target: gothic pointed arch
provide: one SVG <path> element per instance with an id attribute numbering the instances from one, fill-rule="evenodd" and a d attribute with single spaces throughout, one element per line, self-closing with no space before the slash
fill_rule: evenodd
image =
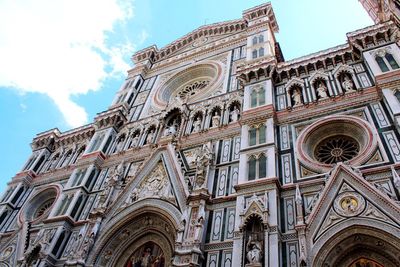
<path id="1" fill-rule="evenodd" d="M 139 170 L 135 176 L 126 186 L 123 192 L 117 198 L 109 209 L 111 217 L 115 217 L 128 206 L 133 203 L 137 200 L 149 198 L 150 199 L 159 199 L 165 202 L 173 203 L 180 211 L 186 207 L 186 200 L 189 194 L 187 186 L 184 181 L 184 177 L 180 168 L 179 167 L 177 159 L 171 144 L 170 144 L 165 147 L 160 148 L 146 161 L 142 164 L 143 168 Z M 135 192 L 142 187 L 146 187 L 145 190 L 149 190 L 148 184 L 153 181 L 155 176 L 160 176 L 160 183 L 165 186 L 162 191 L 150 192 L 146 196 L 146 192 L 139 192 L 136 200 L 132 199 Z M 154 190 L 158 190 L 155 187 Z"/>
<path id="2" fill-rule="evenodd" d="M 313 266 L 349 266 L 354 258 L 346 254 L 350 251 L 362 258 L 371 252 L 375 253 L 374 259 L 380 262 L 385 257 L 391 260 L 383 266 L 398 266 L 400 260 L 392 256 L 400 253 L 400 209 L 396 203 L 377 189 L 362 177 L 361 173 L 339 162 L 333 170 L 323 191 L 311 213 L 306 220 L 307 229 L 306 240 L 309 263 Z M 335 249 L 338 253 L 331 253 Z M 383 244 L 377 247 L 376 244 Z"/>

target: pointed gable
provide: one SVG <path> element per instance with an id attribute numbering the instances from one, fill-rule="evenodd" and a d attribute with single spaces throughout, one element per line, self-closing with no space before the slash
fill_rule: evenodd
<path id="1" fill-rule="evenodd" d="M 161 148 L 152 155 L 147 161 L 142 164 L 143 168 L 138 171 L 136 175 L 120 194 L 115 202 L 114 202 L 112 210 L 114 210 L 113 216 L 137 202 L 144 200 L 156 199 L 168 202 L 172 204 L 182 211 L 186 205 L 186 198 L 188 195 L 188 191 L 181 171 L 178 164 L 173 148 L 170 145 L 165 148 Z"/>
<path id="2" fill-rule="evenodd" d="M 367 218 L 371 220 L 376 220 L 382 223 L 390 225 L 400 229 L 399 219 L 400 217 L 400 208 L 388 197 L 363 178 L 359 172 L 340 162 L 333 171 L 326 184 L 316 205 L 307 219 L 308 238 L 314 244 L 324 233 L 337 224 L 358 218 Z"/>

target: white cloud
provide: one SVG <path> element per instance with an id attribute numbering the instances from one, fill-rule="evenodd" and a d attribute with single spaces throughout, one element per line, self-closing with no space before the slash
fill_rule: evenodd
<path id="1" fill-rule="evenodd" d="M 66 121 L 71 127 L 77 127 L 88 121 L 86 110 L 71 100 L 71 96 L 75 95 L 84 94 L 91 90 L 96 90 L 100 89 L 104 80 L 110 76 L 126 72 L 129 66 L 121 57 L 126 54 L 130 56 L 135 48 L 135 44 L 125 41 L 114 46 L 109 46 L 108 34 L 114 30 L 117 23 L 126 23 L 133 15 L 133 6 L 126 1 L 112 0 L 63 0 L 1 0 L 0 8 L 0 86 L 12 87 L 22 93 L 35 92 L 46 94 L 53 100 L 63 114 Z M 144 31 L 137 43 L 148 37 Z"/>

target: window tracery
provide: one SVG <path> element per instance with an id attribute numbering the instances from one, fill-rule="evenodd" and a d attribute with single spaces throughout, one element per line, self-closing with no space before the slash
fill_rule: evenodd
<path id="1" fill-rule="evenodd" d="M 331 164 L 348 161 L 358 155 L 360 148 L 358 142 L 354 139 L 348 136 L 342 135 L 335 135 L 335 136 L 327 138 L 321 141 L 317 146 L 314 152 L 315 158 L 322 163 Z"/>
<path id="2" fill-rule="evenodd" d="M 264 178 L 266 177 L 266 157 L 263 153 L 257 156 L 255 155 L 251 155 L 248 161 L 248 181 Z"/>
<path id="3" fill-rule="evenodd" d="M 266 127 L 263 123 L 262 125 L 258 125 L 251 127 L 251 129 L 249 131 L 249 146 L 252 146 L 265 143 L 266 141 Z"/>
<path id="4" fill-rule="evenodd" d="M 185 86 L 182 90 L 178 92 L 178 96 L 182 99 L 184 99 L 189 96 L 192 96 L 199 92 L 202 89 L 208 86 L 210 82 L 210 80 L 199 80 L 201 81 L 196 81 Z"/>
<path id="5" fill-rule="evenodd" d="M 256 49 L 255 48 L 252 52 L 252 59 L 256 59 L 258 57 L 258 53 Z"/>
<path id="6" fill-rule="evenodd" d="M 265 90 L 263 86 L 259 86 L 252 89 L 250 96 L 250 107 L 252 108 L 266 104 L 265 103 Z"/>
<path id="7" fill-rule="evenodd" d="M 379 67 L 382 72 L 386 72 L 400 68 L 397 62 L 391 53 L 384 49 L 381 49 L 377 51 L 375 55 L 375 60 Z"/>
<path id="8" fill-rule="evenodd" d="M 264 49 L 262 46 L 260 49 L 259 47 L 258 55 L 259 57 L 263 57 L 264 55 Z"/>
<path id="9" fill-rule="evenodd" d="M 49 209 L 53 204 L 55 200 L 55 198 L 51 198 L 43 203 L 36 211 L 33 217 L 33 219 L 36 219 L 40 217 L 48 211 Z"/>

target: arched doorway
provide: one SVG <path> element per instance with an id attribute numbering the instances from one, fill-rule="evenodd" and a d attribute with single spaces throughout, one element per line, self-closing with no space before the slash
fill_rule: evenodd
<path id="1" fill-rule="evenodd" d="M 123 220 L 109 230 L 100 241 L 101 243 L 97 253 L 94 256 L 94 266 L 126 267 L 145 266 L 167 267 L 171 265 L 171 261 L 174 255 L 174 249 L 176 229 L 175 225 L 170 218 L 161 213 L 148 210 L 135 215 L 131 220 Z"/>
<path id="2" fill-rule="evenodd" d="M 393 267 L 400 266 L 400 260 L 398 256 L 400 252 L 399 240 L 387 232 L 377 229 L 358 226 L 352 226 L 338 233 L 333 237 L 322 247 L 317 255 L 313 265 L 317 266 L 332 267 L 336 266 L 351 267 Z"/>
<path id="3" fill-rule="evenodd" d="M 348 267 L 384 267 L 384 266 L 370 259 L 362 257 L 362 258 L 356 260 Z"/>

